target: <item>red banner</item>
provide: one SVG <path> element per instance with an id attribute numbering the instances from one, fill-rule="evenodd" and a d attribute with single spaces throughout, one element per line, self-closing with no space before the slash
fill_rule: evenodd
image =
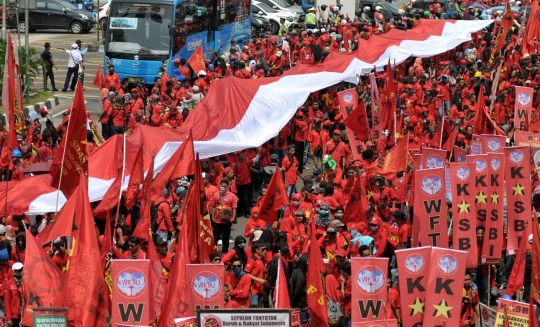
<path id="1" fill-rule="evenodd" d="M 505 189 L 507 201 L 507 224 L 508 228 L 507 235 L 507 250 L 510 255 L 514 254 L 517 250 L 521 237 L 528 237 L 531 229 L 529 223 L 532 215 L 531 208 L 531 179 L 530 172 L 531 152 L 528 146 L 512 147 L 504 148 L 505 154 Z"/>
<path id="2" fill-rule="evenodd" d="M 515 89 L 516 94 L 515 99 L 516 99 L 515 103 L 514 124 L 516 130 L 529 131 L 529 122 L 531 121 L 531 117 L 533 101 L 533 88 L 527 87 L 516 86 Z"/>
<path id="3" fill-rule="evenodd" d="M 450 163 L 450 174 L 452 182 L 452 203 L 454 204 L 452 208 L 453 228 L 453 244 L 452 248 L 469 252 L 468 253 L 466 264 L 467 268 L 477 268 L 478 264 L 477 253 L 476 230 L 476 220 L 472 213 L 475 212 L 475 196 L 476 192 L 475 187 L 475 164 L 471 162 L 467 163 Z"/>
<path id="4" fill-rule="evenodd" d="M 356 257 L 351 259 L 351 279 L 353 284 L 352 289 L 351 301 L 352 305 L 352 322 L 372 321 L 380 317 L 384 317 L 384 312 L 387 301 L 387 284 L 388 258 L 362 258 Z"/>
<path id="5" fill-rule="evenodd" d="M 351 105 L 342 105 L 340 99 L 341 110 L 349 139 L 349 143 L 353 156 L 355 160 L 362 160 L 362 153 L 364 149 L 364 143 L 369 137 L 369 125 L 366 111 L 363 100 L 355 107 Z"/>
<path id="6" fill-rule="evenodd" d="M 473 134 L 472 138 L 470 142 L 470 149 L 469 154 L 474 155 L 481 154 L 483 153 L 482 144 L 482 139 L 480 135 Z"/>
<path id="7" fill-rule="evenodd" d="M 432 247 L 431 251 L 430 268 L 428 276 L 424 317 L 423 327 L 448 326 L 460 326 L 460 317 L 462 300 L 463 278 L 466 268 L 467 253 L 462 251 Z"/>
<path id="8" fill-rule="evenodd" d="M 393 319 L 385 320 L 381 320 L 377 319 L 373 321 L 364 322 L 360 322 L 352 323 L 352 327 L 398 327 L 397 320 Z"/>
<path id="9" fill-rule="evenodd" d="M 496 263 L 500 262 L 502 248 L 504 220 L 503 221 L 504 205 L 504 153 L 487 153 L 488 163 L 488 178 L 489 190 L 487 202 L 487 218 L 485 226 L 485 234 L 481 257 L 482 263 Z"/>
<path id="10" fill-rule="evenodd" d="M 453 157 L 455 162 L 466 162 L 466 150 L 457 146 L 454 145 L 453 150 Z"/>
<path id="11" fill-rule="evenodd" d="M 420 221 L 419 243 L 425 246 L 429 245 L 433 246 L 448 247 L 448 230 L 445 191 L 445 172 L 444 168 L 437 168 L 435 169 L 429 169 L 417 170 L 415 173 L 415 183 L 414 212 L 413 221 Z"/>
<path id="12" fill-rule="evenodd" d="M 401 317 L 403 322 L 403 326 L 421 326 L 424 316 L 424 309 L 431 254 L 431 247 L 417 247 L 403 250 L 396 250 L 396 259 L 399 272 L 398 276 L 399 280 L 400 296 L 402 310 L 401 311 Z"/>
<path id="13" fill-rule="evenodd" d="M 477 225 L 480 226 L 485 227 L 486 222 L 488 195 L 490 191 L 488 185 L 488 168 L 487 155 L 481 154 L 477 155 L 473 155 L 467 156 L 467 162 L 475 163 L 475 170 L 476 170 L 474 186 L 476 190 L 475 197 L 475 210 L 474 215 L 477 221 Z"/>
<path id="14" fill-rule="evenodd" d="M 221 264 L 191 264 L 186 266 L 186 272 L 188 288 L 188 312 L 192 312 L 195 314 L 197 309 L 222 309 L 224 306 L 224 282 L 223 278 L 224 274 L 224 266 Z"/>
<path id="15" fill-rule="evenodd" d="M 422 165 L 423 169 L 444 168 L 446 164 L 446 160 L 447 152 L 446 150 L 442 150 L 431 148 L 427 148 L 423 147 L 422 149 L 423 161 Z"/>
<path id="16" fill-rule="evenodd" d="M 112 302 L 111 325 L 115 326 L 118 324 L 131 324 L 150 325 L 153 320 L 153 315 L 151 315 L 150 302 L 150 287 L 149 278 L 150 260 L 112 260 L 111 269 L 113 284 Z"/>
<path id="17" fill-rule="evenodd" d="M 503 153 L 503 149 L 506 145 L 506 136 L 504 135 L 497 135 L 483 134 L 482 136 L 481 134 L 482 141 L 482 145 L 483 153 L 491 153 L 489 152 L 498 153 Z"/>
<path id="18" fill-rule="evenodd" d="M 375 76 L 370 74 L 370 84 L 371 90 L 370 94 L 371 102 L 371 111 L 372 123 L 371 138 L 373 142 L 377 144 L 377 151 L 382 154 L 384 149 L 379 148 L 379 140 L 381 139 L 383 128 L 383 122 L 381 108 L 379 91 Z"/>
<path id="19" fill-rule="evenodd" d="M 516 130 L 514 134 L 515 145 L 520 146 L 530 146 L 531 148 L 532 163 L 531 166 L 531 180 L 533 187 L 538 184 L 539 177 L 538 173 L 540 170 L 540 138 L 538 133 L 533 133 Z M 533 188 L 533 194 L 539 194 L 540 190 Z"/>

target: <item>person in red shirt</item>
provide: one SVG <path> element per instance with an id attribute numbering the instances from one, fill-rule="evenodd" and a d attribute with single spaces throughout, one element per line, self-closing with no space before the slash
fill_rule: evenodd
<path id="1" fill-rule="evenodd" d="M 142 260 L 147 259 L 147 255 L 146 254 L 141 248 L 141 243 L 139 238 L 134 236 L 131 236 L 128 240 L 128 245 L 129 251 L 122 252 L 122 256 L 116 256 L 123 259 Z M 116 247 L 115 249 L 115 253 L 116 255 L 118 250 Z"/>
<path id="2" fill-rule="evenodd" d="M 54 254 L 52 257 L 53 261 L 62 272 L 66 272 L 69 266 L 69 262 L 68 260 L 69 256 L 67 254 L 66 245 L 65 241 L 61 238 L 58 238 L 53 241 L 53 246 L 55 250 Z"/>
<path id="3" fill-rule="evenodd" d="M 114 100 L 111 113 L 112 121 L 111 136 L 118 134 L 123 134 L 125 129 L 126 121 L 126 109 L 124 103 L 124 97 L 121 95 L 117 95 Z"/>
<path id="4" fill-rule="evenodd" d="M 214 238 L 216 246 L 222 244 L 222 253 L 225 254 L 228 252 L 229 244 L 229 239 L 233 222 L 236 218 L 236 214 L 238 199 L 233 193 L 229 192 L 229 179 L 222 179 L 220 182 L 220 187 L 219 192 L 214 193 L 211 204 L 212 225 Z M 222 239 L 219 239 L 221 235 Z"/>
<path id="5" fill-rule="evenodd" d="M 307 160 L 307 154 L 304 153 L 305 148 L 305 144 L 308 138 L 309 130 L 309 124 L 304 114 L 300 109 L 296 113 L 295 119 L 293 120 L 294 126 L 294 144 L 296 148 L 295 154 L 298 161 L 298 169 L 299 173 L 302 173 Z"/>
<path id="6" fill-rule="evenodd" d="M 266 264 L 265 260 L 267 248 L 266 243 L 261 241 L 256 241 L 253 246 L 254 252 L 250 258 L 249 258 L 244 270 L 251 277 L 252 276 L 262 280 L 264 276 L 266 269 Z M 250 308 L 258 308 L 262 307 L 262 297 L 264 289 L 264 285 L 258 281 L 254 279 L 251 285 Z"/>
<path id="7" fill-rule="evenodd" d="M 115 93 L 114 91 L 105 91 L 101 97 L 102 105 L 102 111 L 100 115 L 100 122 L 102 126 L 102 136 L 106 141 L 111 135 L 112 124 L 111 123 L 112 114 L 113 110 L 112 101 L 114 99 Z"/>
<path id="8" fill-rule="evenodd" d="M 392 287 L 392 281 L 391 277 L 387 277 L 387 286 L 388 298 L 386 319 L 396 319 L 399 326 L 401 322 L 401 311 L 400 313 L 401 307 L 400 296 L 398 290 L 394 287 Z"/>
<path id="9" fill-rule="evenodd" d="M 244 232 L 244 236 L 250 240 L 250 244 L 253 242 L 254 234 L 256 230 L 265 230 L 266 228 L 266 223 L 263 219 L 259 219 L 259 210 L 261 210 L 257 207 L 253 207 L 251 210 L 251 214 L 250 218 L 246 224 Z"/>
<path id="10" fill-rule="evenodd" d="M 344 326 L 350 326 L 351 312 L 351 296 L 352 292 L 351 283 L 351 262 L 346 262 L 341 265 L 340 287 L 340 291 L 342 295 L 342 303 L 344 319 Z"/>
<path id="11" fill-rule="evenodd" d="M 229 302 L 235 302 L 238 307 L 245 308 L 250 308 L 250 300 L 251 278 L 249 274 L 246 274 L 242 268 L 242 261 L 238 258 L 233 258 L 231 262 L 231 270 L 228 275 L 225 283 L 231 286 L 229 293 L 230 297 Z"/>
<path id="12" fill-rule="evenodd" d="M 12 249 L 11 254 L 11 258 L 13 261 L 20 262 L 24 263 L 25 261 L 26 238 L 24 231 L 18 233 L 15 239 L 15 247 Z"/>
<path id="13" fill-rule="evenodd" d="M 236 177 L 236 184 L 238 200 L 238 216 L 243 216 L 249 219 L 250 208 L 250 204 L 249 200 L 250 198 L 251 184 L 252 180 L 251 179 L 252 165 L 257 162 L 258 162 L 259 158 L 258 154 L 252 159 L 248 159 L 245 151 L 241 151 L 237 156 L 237 162 L 231 165 L 233 170 Z"/>
<path id="14" fill-rule="evenodd" d="M 156 241 L 157 249 L 158 253 L 162 266 L 162 273 L 164 277 L 168 277 L 169 272 L 172 268 L 172 264 L 174 259 L 174 253 L 169 253 L 168 250 L 168 244 L 167 240 L 162 238 L 158 238 Z"/>
<path id="15" fill-rule="evenodd" d="M 333 131 L 332 140 L 328 141 L 323 147 L 323 156 L 328 154 L 334 159 L 340 169 L 345 167 L 345 159 L 349 156 L 351 152 L 349 148 L 346 144 L 341 141 L 341 131 L 337 129 Z"/>
<path id="16" fill-rule="evenodd" d="M 109 89 L 111 88 L 109 87 L 115 87 L 115 91 L 119 91 L 121 86 L 120 81 L 121 81 L 119 75 L 114 72 L 114 67 L 113 65 L 109 65 L 108 70 L 108 75 L 104 76 L 102 82 L 103 87 Z"/>
<path id="17" fill-rule="evenodd" d="M 287 155 L 283 158 L 282 163 L 282 170 L 285 175 L 285 182 L 287 185 L 287 194 L 290 199 L 295 192 L 296 194 L 296 186 L 297 176 L 299 176 L 302 180 L 303 178 L 302 174 L 298 170 L 298 161 L 296 157 L 295 158 L 296 149 L 295 145 L 290 144 L 287 148 Z"/>
<path id="18" fill-rule="evenodd" d="M 323 150 L 322 152 L 321 132 L 322 122 L 319 118 L 315 118 L 314 128 L 309 132 L 307 140 L 309 142 L 309 146 L 313 160 L 314 166 L 319 168 L 319 165 L 322 160 L 322 156 Z"/>
<path id="19" fill-rule="evenodd" d="M 160 197 L 157 198 L 154 202 L 158 209 L 157 215 L 156 222 L 158 226 L 156 233 L 159 238 L 168 239 L 169 235 L 174 233 L 174 229 L 172 224 L 171 213 L 170 207 L 167 199 L 169 196 L 169 189 L 164 188 L 161 193 Z"/>

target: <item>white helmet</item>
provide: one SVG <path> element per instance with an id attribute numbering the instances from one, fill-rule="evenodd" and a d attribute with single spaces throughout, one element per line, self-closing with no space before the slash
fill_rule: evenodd
<path id="1" fill-rule="evenodd" d="M 364 12 L 369 12 L 371 8 L 369 6 L 365 6 L 363 9 Z"/>
<path id="2" fill-rule="evenodd" d="M 339 7 L 338 6 L 335 6 L 331 9 L 335 12 L 338 12 L 339 11 Z"/>
<path id="3" fill-rule="evenodd" d="M 375 9 L 376 11 L 380 11 L 382 8 L 380 6 L 376 6 Z"/>

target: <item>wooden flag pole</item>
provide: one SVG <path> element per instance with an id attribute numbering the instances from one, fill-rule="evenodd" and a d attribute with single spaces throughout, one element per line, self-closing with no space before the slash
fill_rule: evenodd
<path id="1" fill-rule="evenodd" d="M 124 182 L 125 175 L 126 161 L 126 136 L 124 133 L 123 138 L 123 162 L 121 180 L 119 194 L 117 207 L 116 214 L 116 221 L 118 221 L 119 215 L 119 210 L 121 202 L 122 191 L 122 187 Z"/>

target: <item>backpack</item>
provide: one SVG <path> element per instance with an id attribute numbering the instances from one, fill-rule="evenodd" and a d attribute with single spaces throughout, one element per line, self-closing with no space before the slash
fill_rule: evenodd
<path id="1" fill-rule="evenodd" d="M 158 223 L 157 220 L 159 208 L 160 204 L 165 202 L 167 201 L 160 201 L 162 202 L 155 203 L 155 202 L 151 204 L 150 210 L 151 218 L 151 229 L 153 234 L 155 234 L 157 231 L 161 222 Z"/>
<path id="2" fill-rule="evenodd" d="M 268 285 L 272 287 L 275 287 L 277 280 L 277 270 L 278 266 L 277 266 L 279 258 L 278 255 L 271 260 L 267 266 L 266 275 L 266 280 Z"/>

